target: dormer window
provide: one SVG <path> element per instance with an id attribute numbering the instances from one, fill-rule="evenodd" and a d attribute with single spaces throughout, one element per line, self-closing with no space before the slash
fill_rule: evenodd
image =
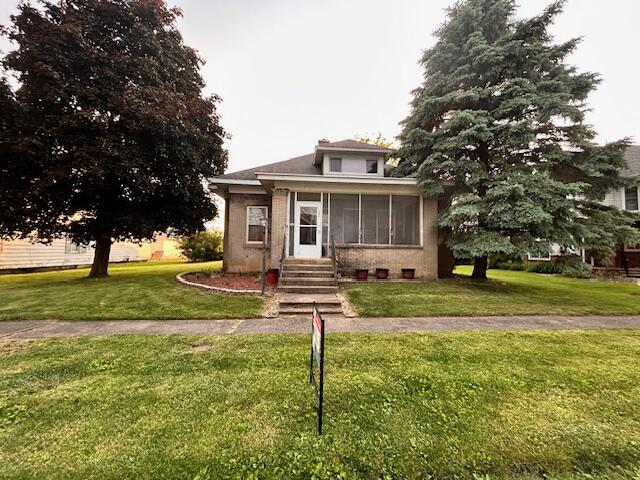
<path id="1" fill-rule="evenodd" d="M 329 171 L 333 173 L 360 174 L 378 174 L 378 160 L 376 159 L 350 158 L 332 157 L 329 160 Z"/>

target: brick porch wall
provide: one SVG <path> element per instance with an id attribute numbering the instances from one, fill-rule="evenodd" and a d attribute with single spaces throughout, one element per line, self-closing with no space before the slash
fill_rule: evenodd
<path id="1" fill-rule="evenodd" d="M 272 193 L 271 224 L 271 256 L 270 256 L 272 268 L 279 268 L 279 264 L 282 253 L 283 244 L 288 222 L 287 221 L 287 208 L 288 190 L 284 189 L 274 189 Z"/>

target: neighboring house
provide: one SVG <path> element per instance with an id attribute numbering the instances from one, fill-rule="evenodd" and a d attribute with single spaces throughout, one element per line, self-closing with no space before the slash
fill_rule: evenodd
<path id="1" fill-rule="evenodd" d="M 617 246 L 615 256 L 608 259 L 608 262 L 598 263 L 590 256 L 588 251 L 575 252 L 588 262 L 595 266 L 611 267 L 622 269 L 635 269 L 640 268 L 640 244 L 621 244 Z M 606 195 L 603 203 L 606 205 L 615 206 L 620 209 L 640 213 L 640 182 L 635 185 L 627 188 L 622 188 L 611 192 Z M 628 169 L 623 172 L 624 176 L 636 178 L 640 178 L 640 145 L 631 145 L 626 151 L 625 155 L 628 165 Z M 528 255 L 528 259 L 532 261 L 552 261 L 556 258 L 562 255 L 559 247 L 555 245 L 547 255 L 535 256 Z M 636 227 L 640 229 L 640 221 L 636 223 Z"/>
<path id="2" fill-rule="evenodd" d="M 438 250 L 437 233 L 434 223 L 437 212 L 437 201 L 421 197 L 415 178 L 390 178 L 384 162 L 391 150 L 353 140 L 333 142 L 320 140 L 312 153 L 280 162 L 219 176 L 210 180 L 212 190 L 225 200 L 225 230 L 223 269 L 228 272 L 260 271 L 264 230 L 262 223 L 264 218 L 268 227 L 267 242 L 268 266 L 278 268 L 281 256 L 299 259 L 316 259 L 332 256 L 331 243 L 335 242 L 341 270 L 388 268 L 391 277 L 399 277 L 402 268 L 413 268 L 417 278 L 436 278 L 438 273 Z"/>
<path id="3" fill-rule="evenodd" d="M 8 272 L 18 270 L 69 268 L 92 265 L 95 248 L 85 245 L 74 244 L 69 238 L 55 239 L 51 244 L 32 243 L 26 240 L 4 241 L 0 240 L 0 272 Z M 176 240 L 161 235 L 153 242 L 146 242 L 140 245 L 130 242 L 117 242 L 112 245 L 110 256 L 110 262 L 120 262 L 154 260 L 163 260 L 180 258 L 181 254 L 177 247 Z"/>
<path id="4" fill-rule="evenodd" d="M 609 193 L 606 197 L 604 203 L 607 205 L 612 205 L 624 210 L 635 212 L 640 214 L 640 145 L 632 145 L 627 149 L 625 154 L 628 164 L 628 169 L 624 172 L 625 176 L 637 178 L 639 182 L 630 187 L 617 190 Z M 627 244 L 623 245 L 618 245 L 616 255 L 610 259 L 611 266 L 618 268 L 640 268 L 640 244 Z M 640 229 L 640 221 L 637 221 L 635 226 Z"/>

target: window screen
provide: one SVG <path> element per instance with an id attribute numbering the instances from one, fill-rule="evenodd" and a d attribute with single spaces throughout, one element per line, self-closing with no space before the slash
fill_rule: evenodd
<path id="1" fill-rule="evenodd" d="M 419 196 L 400 196 L 392 195 L 392 243 L 398 245 L 420 245 L 420 240 L 419 236 L 420 230 L 420 222 L 419 215 L 420 211 Z"/>
<path id="2" fill-rule="evenodd" d="M 331 194 L 330 203 L 330 227 L 336 243 L 342 244 L 359 243 L 359 199 L 357 194 Z"/>
<path id="3" fill-rule="evenodd" d="M 389 244 L 389 195 L 362 195 L 361 203 L 362 205 L 362 215 L 363 243 L 368 244 Z"/>

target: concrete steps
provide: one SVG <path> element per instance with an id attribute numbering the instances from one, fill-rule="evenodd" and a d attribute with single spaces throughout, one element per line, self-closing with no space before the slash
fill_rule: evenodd
<path id="1" fill-rule="evenodd" d="M 640 267 L 632 267 L 628 269 L 628 276 L 631 277 L 636 278 L 640 278 Z"/>
<path id="2" fill-rule="evenodd" d="M 301 259 L 289 258 L 284 261 L 278 285 L 279 290 L 286 293 L 311 294 L 324 294 L 337 293 L 338 289 L 332 260 L 327 258 L 315 259 Z"/>
<path id="3" fill-rule="evenodd" d="M 295 316 L 302 317 L 306 316 L 311 317 L 314 302 L 323 317 L 326 315 L 333 318 L 342 317 L 342 306 L 340 301 L 335 294 L 304 294 L 284 293 L 281 298 L 279 304 L 279 316 Z"/>

